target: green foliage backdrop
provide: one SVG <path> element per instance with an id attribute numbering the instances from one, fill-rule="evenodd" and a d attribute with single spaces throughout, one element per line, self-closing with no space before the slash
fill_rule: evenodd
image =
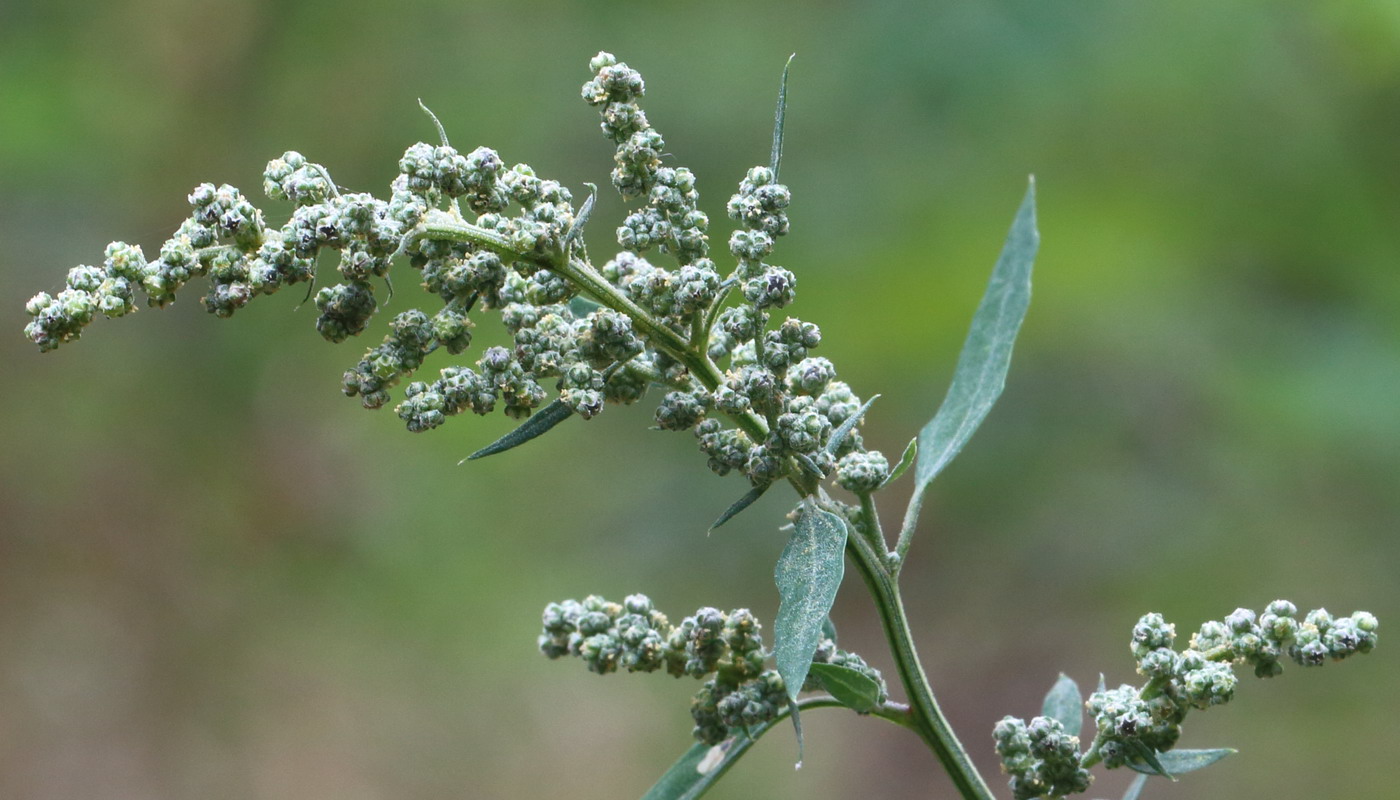
<path id="1" fill-rule="evenodd" d="M 747 167 L 767 160 L 776 79 L 794 51 L 783 176 L 795 194 L 782 260 L 802 282 L 802 315 L 823 325 L 827 354 L 861 395 L 883 393 L 864 426 L 868 443 L 895 455 L 935 408 L 1029 172 L 1037 174 L 1042 238 L 1035 296 L 1001 405 L 929 495 L 905 590 L 933 683 L 976 759 L 994 773 L 990 726 L 1005 713 L 1029 716 L 1061 670 L 1085 685 L 1129 679 L 1128 632 L 1140 613 L 1157 609 L 1184 627 L 1277 597 L 1400 620 L 1400 223 L 1400 13 L 1393 2 L 996 2 L 608 3 L 7 1 L 0 11 L 0 470 L 0 797 L 260 798 L 625 797 L 638 794 L 688 745 L 687 686 L 662 677 L 602 678 L 545 661 L 533 649 L 540 608 L 561 597 L 646 591 L 664 608 L 747 605 L 772 624 L 783 499 L 766 498 L 708 538 L 705 528 L 744 488 L 709 475 L 689 438 L 650 432 L 644 408 L 619 410 L 483 463 L 455 463 L 509 428 L 506 418 L 466 419 L 411 437 L 390 411 L 368 414 L 338 393 L 339 376 L 359 350 L 325 346 L 290 292 L 216 321 L 189 298 L 118 324 L 97 322 L 82 344 L 42 356 L 22 338 L 23 301 L 119 237 L 154 249 L 187 213 L 184 194 L 205 179 L 257 191 L 264 162 L 292 147 L 327 165 L 352 189 L 387 185 L 404 147 L 435 135 L 414 101 L 423 97 L 464 150 L 484 143 L 574 187 L 606 180 L 611 149 L 577 91 L 592 53 L 611 49 L 648 76 L 647 110 L 681 163 L 693 168 L 712 219 Z M 1229 713 L 1193 720 L 1183 747 L 1237 746 L 1241 754 L 1149 797 L 1391 797 L 1398 669 L 1386 645 L 1344 670 L 1249 686 Z M 778 735 L 762 742 L 713 797 L 950 797 L 951 787 L 916 741 L 890 726 L 829 713 L 807 720 L 806 766 L 794 775 L 795 746 Z M 874 654 L 880 636 L 868 600 L 850 588 L 836 600 L 843 644 Z M 604 192 L 588 239 L 602 249 L 622 204 Z M 1131 776 L 1113 774 L 1094 793 L 1111 797 Z"/>

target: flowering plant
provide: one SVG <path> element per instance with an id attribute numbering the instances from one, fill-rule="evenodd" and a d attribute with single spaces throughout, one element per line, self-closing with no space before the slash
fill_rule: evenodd
<path id="1" fill-rule="evenodd" d="M 667 162 L 666 143 L 638 103 L 646 90 L 641 75 L 608 53 L 597 54 L 581 95 L 601 112 L 603 134 L 616 145 L 610 183 L 635 208 L 615 230 L 619 251 L 597 265 L 584 242 L 597 187 L 578 203 L 570 190 L 521 163 L 510 167 L 489 147 L 460 153 L 438 123 L 439 143 L 410 146 L 385 197 L 343 190 L 324 167 L 291 150 L 267 164 L 264 193 L 294 206 L 288 221 L 278 228 L 235 187 L 202 183 L 188 196 L 194 212 L 151 260 L 138 245 L 112 242 L 101 266 L 75 266 L 61 291 L 33 296 L 25 334 L 44 351 L 76 339 L 97 316 L 120 317 L 135 310 L 138 291 L 154 306 L 166 306 L 193 278 L 207 278 L 206 310 L 227 318 L 254 299 L 303 282 L 320 313 L 315 328 L 331 343 L 363 334 L 380 307 L 379 287 L 392 296 L 391 267 L 403 258 L 442 308 L 402 310 L 389 324 L 389 333 L 343 374 L 342 389 L 370 409 L 384 408 L 406 381 L 395 410 L 411 432 L 431 431 L 466 411 L 483 416 L 497 409 L 523 422 L 515 431 L 468 457 L 474 460 L 524 444 L 576 416 L 591 420 L 609 404 L 634 404 L 656 391 L 658 428 L 692 433 L 713 472 L 742 474 L 749 488 L 711 527 L 722 525 L 776 485 L 796 491 L 790 538 L 774 570 L 780 601 L 770 649 L 752 612 L 705 607 L 675 624 L 642 593 L 613 602 L 594 596 L 547 605 L 538 644 L 548 658 L 579 657 L 595 673 L 660 671 L 704 681 L 692 700 L 695 743 L 647 794 L 652 798 L 699 797 L 768 730 L 790 716 L 801 740 L 800 711 L 839 706 L 907 728 L 927 744 L 964 798 L 993 797 L 939 708 L 914 646 L 898 584 L 929 484 L 962 449 L 1001 393 L 1014 342 L 1030 300 L 1031 270 L 1038 244 L 1033 185 L 1025 196 L 978 310 L 944 403 L 896 461 L 864 445 L 859 428 L 875 397 L 863 401 L 817 350 L 823 339 L 818 325 L 785 314 L 796 298 L 797 275 L 771 261 L 778 239 L 788 232 L 791 191 L 780 181 L 786 85 L 780 90 L 770 162 L 749 168 L 725 207 L 734 222 L 722 268 L 710 251 L 710 220 L 699 208 L 696 176 Z M 1126 797 L 1137 797 L 1149 775 L 1169 778 L 1216 762 L 1233 751 L 1176 749 L 1186 714 L 1228 702 L 1237 690 L 1236 664 L 1273 678 L 1286 660 L 1310 667 L 1373 649 L 1378 621 L 1366 611 L 1340 617 L 1276 599 L 1260 615 L 1243 608 L 1203 625 L 1178 652 L 1174 626 L 1155 613 L 1141 617 L 1130 640 L 1143 686 L 1098 687 L 1085 701 L 1074 681 L 1061 675 L 1037 717 L 1001 719 L 992 734 L 1015 798 L 1060 797 L 1088 790 L 1095 765 L 1141 772 Z M 894 701 L 882 674 L 841 646 L 828 616 L 849 559 L 875 600 L 906 701 Z M 498 311 L 511 345 L 486 348 L 472 365 L 443 365 L 432 378 L 413 380 L 435 352 L 460 355 L 472 347 L 475 315 Z M 913 490 L 899 530 L 887 535 L 872 499 L 912 469 Z M 314 290 L 324 252 L 335 252 L 338 282 Z M 1094 727 L 1080 739 L 1085 709 Z"/>

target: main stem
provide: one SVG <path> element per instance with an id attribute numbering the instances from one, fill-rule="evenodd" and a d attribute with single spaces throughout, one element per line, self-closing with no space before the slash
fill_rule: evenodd
<path id="1" fill-rule="evenodd" d="M 994 796 L 969 757 L 937 703 L 915 647 L 897 582 L 883 564 L 878 554 L 864 537 L 857 535 L 849 538 L 847 551 L 856 565 L 874 599 L 902 683 L 908 696 L 916 731 L 935 754 L 962 796 L 968 800 L 993 800 Z"/>

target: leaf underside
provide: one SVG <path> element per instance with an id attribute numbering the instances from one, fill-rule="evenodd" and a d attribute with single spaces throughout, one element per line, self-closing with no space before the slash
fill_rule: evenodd
<path id="1" fill-rule="evenodd" d="M 795 699 L 807 676 L 815 652 L 823 635 L 823 628 L 844 574 L 844 551 L 847 538 L 846 524 L 839 516 L 808 503 L 803 508 L 775 570 L 775 579 L 780 597 L 780 606 L 774 625 L 775 644 L 774 653 L 777 668 L 785 683 L 790 697 Z"/>

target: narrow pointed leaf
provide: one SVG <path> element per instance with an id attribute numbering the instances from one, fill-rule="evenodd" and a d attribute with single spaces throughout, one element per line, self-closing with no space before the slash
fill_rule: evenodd
<path id="1" fill-rule="evenodd" d="M 1062 673 L 1044 699 L 1042 715 L 1059 721 L 1070 735 L 1079 736 L 1082 727 L 1083 713 L 1083 702 L 1081 693 L 1075 681 Z"/>
<path id="2" fill-rule="evenodd" d="M 789 58 L 784 67 L 775 114 L 775 120 L 770 167 L 776 183 L 782 155 L 785 118 L 787 84 L 790 66 L 792 61 L 795 57 L 795 52 Z"/>
<path id="3" fill-rule="evenodd" d="M 447 135 L 444 127 L 437 116 L 425 105 L 420 97 L 418 103 L 420 107 L 431 120 L 436 129 L 439 134 L 440 140 L 443 147 L 450 147 Z"/>
<path id="4" fill-rule="evenodd" d="M 918 447 L 918 438 L 916 435 L 909 443 L 904 450 L 900 460 L 881 487 L 887 486 L 899 479 L 914 462 L 917 455 Z"/>
<path id="5" fill-rule="evenodd" d="M 915 474 L 917 484 L 904 525 L 905 530 L 913 529 L 925 489 L 960 451 L 984 419 L 1002 392 L 1010 362 L 1014 342 L 1026 313 L 1031 295 L 1031 272 L 1039 241 L 1035 211 L 1035 186 L 1032 180 L 1015 218 L 982 300 L 974 316 L 946 396 L 934 417 L 920 432 Z"/>
<path id="6" fill-rule="evenodd" d="M 859 713 L 868 713 L 879 705 L 880 688 L 877 682 L 863 673 L 849 667 L 824 663 L 813 663 L 810 672 L 817 677 L 825 690 L 844 705 Z"/>
<path id="7" fill-rule="evenodd" d="M 765 484 L 753 488 L 733 504 L 711 525 L 709 530 L 713 531 L 723 525 L 758 499 L 767 491 L 771 484 Z"/>
<path id="8" fill-rule="evenodd" d="M 859 423 L 872 404 L 880 395 L 876 394 L 868 400 L 853 414 L 841 423 L 831 434 L 826 449 L 828 453 L 835 454 L 851 432 Z"/>
<path id="9" fill-rule="evenodd" d="M 1144 774 L 1137 776 L 1123 796 L 1123 800 L 1138 800 L 1147 781 L 1148 776 Z"/>
<path id="10" fill-rule="evenodd" d="M 1163 755 L 1138 740 L 1129 740 L 1125 743 L 1129 746 L 1132 756 L 1125 762 L 1132 770 L 1151 775 L 1159 775 L 1176 782 L 1175 776 L 1171 772 L 1161 761 L 1159 757 Z"/>
<path id="11" fill-rule="evenodd" d="M 496 454 L 511 449 L 543 434 L 574 414 L 571 408 L 560 400 L 555 400 L 534 414 L 518 427 L 495 442 L 473 453 L 460 463 Z"/>
<path id="12" fill-rule="evenodd" d="M 595 184 L 585 183 L 584 185 L 590 188 L 590 193 L 584 202 L 565 236 L 564 246 L 566 251 L 572 243 L 580 238 L 591 216 L 597 198 L 597 188 Z"/>
<path id="13" fill-rule="evenodd" d="M 822 630 L 822 634 L 825 638 L 831 640 L 834 644 L 837 640 L 837 629 L 829 615 L 823 622 Z"/>
<path id="14" fill-rule="evenodd" d="M 1171 775 L 1179 775 L 1201 769 L 1239 751 L 1230 748 L 1215 748 L 1217 749 L 1175 750 L 1164 753 L 1157 753 L 1156 757 L 1161 768 Z M 1126 765 L 1136 771 L 1146 774 L 1158 774 L 1149 766 L 1129 761 Z"/>
<path id="15" fill-rule="evenodd" d="M 847 527 L 839 516 L 805 503 L 775 570 L 775 579 L 780 596 L 780 605 L 774 626 L 775 643 L 774 654 L 777 668 L 786 685 L 790 698 L 796 699 L 808 674 L 814 653 L 821 640 L 823 624 L 829 613 L 844 574 L 844 550 L 847 538 Z"/>

